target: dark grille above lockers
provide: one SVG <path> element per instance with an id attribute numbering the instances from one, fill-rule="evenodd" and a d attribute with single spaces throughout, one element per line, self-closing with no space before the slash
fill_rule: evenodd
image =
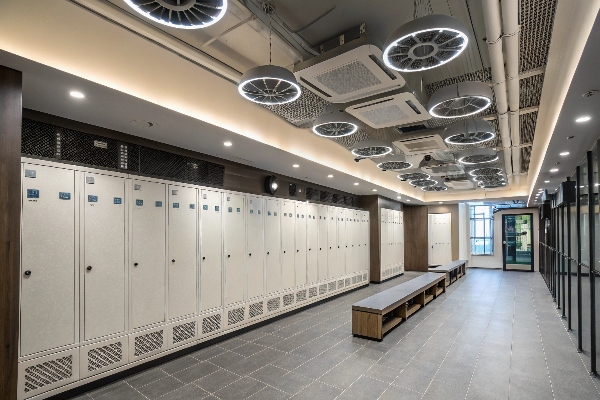
<path id="1" fill-rule="evenodd" d="M 158 177 L 162 177 L 217 186 L 224 186 L 224 166 L 214 163 L 146 147 L 122 142 L 112 139 L 63 128 L 28 119 L 23 119 L 22 126 L 22 154 L 47 158 L 51 158 L 88 165 Z"/>

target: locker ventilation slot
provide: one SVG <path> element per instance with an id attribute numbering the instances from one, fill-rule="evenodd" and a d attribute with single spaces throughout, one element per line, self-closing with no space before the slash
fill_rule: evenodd
<path id="1" fill-rule="evenodd" d="M 88 371 L 90 372 L 105 368 L 110 365 L 119 363 L 123 360 L 122 343 L 118 342 L 109 345 L 89 350 L 87 357 L 88 358 L 87 367 Z"/>
<path id="2" fill-rule="evenodd" d="M 283 296 L 283 303 L 284 307 L 293 304 L 294 300 L 294 294 L 288 294 Z"/>
<path id="3" fill-rule="evenodd" d="M 335 291 L 336 289 L 336 282 L 332 282 L 328 284 L 329 288 L 329 291 Z"/>
<path id="4" fill-rule="evenodd" d="M 327 291 L 327 284 L 323 284 L 319 286 L 319 295 L 322 295 L 326 293 Z"/>
<path id="5" fill-rule="evenodd" d="M 344 287 L 344 280 L 340 280 L 337 282 L 337 286 L 339 290 L 340 289 Z"/>
<path id="6" fill-rule="evenodd" d="M 357 282 L 357 277 L 355 276 L 353 277 L 352 278 L 352 285 L 355 285 Z"/>
<path id="7" fill-rule="evenodd" d="M 364 275 L 363 273 L 363 281 L 367 281 L 368 277 L 369 276 L 365 273 Z"/>
<path id="8" fill-rule="evenodd" d="M 219 330 L 221 325 L 221 316 L 222 315 L 218 314 L 217 315 L 213 315 L 208 317 L 203 318 L 202 323 L 202 334 L 205 334 L 213 332 Z"/>
<path id="9" fill-rule="evenodd" d="M 263 314 L 263 301 L 249 305 L 249 318 L 254 318 Z"/>
<path id="10" fill-rule="evenodd" d="M 245 310 L 242 306 L 242 308 L 238 308 L 234 309 L 228 311 L 228 325 L 233 325 L 241 322 L 244 321 L 245 317 Z"/>
<path id="11" fill-rule="evenodd" d="M 73 373 L 73 355 L 49 361 L 43 363 L 31 366 L 25 369 L 25 373 L 24 380 L 25 380 L 24 389 L 25 393 L 27 393 L 57 382 L 71 378 Z"/>
<path id="12" fill-rule="evenodd" d="M 309 298 L 312 298 L 317 296 L 318 292 L 318 288 L 317 287 L 313 287 L 309 289 Z"/>
<path id="13" fill-rule="evenodd" d="M 193 321 L 179 325 L 173 327 L 173 344 L 184 342 L 190 339 L 194 338 L 196 330 L 196 321 Z"/>
<path id="14" fill-rule="evenodd" d="M 359 283 L 362 282 L 362 275 L 360 275 L 356 277 L 356 281 Z"/>
<path id="15" fill-rule="evenodd" d="M 296 293 L 296 301 L 299 302 L 305 301 L 307 298 L 307 290 L 303 290 Z"/>
<path id="16" fill-rule="evenodd" d="M 272 312 L 280 308 L 280 298 L 278 297 L 276 298 L 275 298 L 268 300 L 267 305 L 268 312 Z"/>
<path id="17" fill-rule="evenodd" d="M 153 332 L 135 337 L 134 342 L 134 356 L 139 357 L 143 355 L 154 351 L 161 348 L 164 342 L 164 337 L 163 330 Z"/>
<path id="18" fill-rule="evenodd" d="M 347 287 L 351 285 L 351 280 L 350 278 L 346 278 L 345 281 L 345 286 Z"/>

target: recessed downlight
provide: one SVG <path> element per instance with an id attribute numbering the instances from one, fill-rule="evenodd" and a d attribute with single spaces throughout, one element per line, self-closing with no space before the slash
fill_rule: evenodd
<path id="1" fill-rule="evenodd" d="M 401 199 L 401 196 L 397 196 L 397 199 Z"/>
<path id="2" fill-rule="evenodd" d="M 550 169 L 550 172 L 554 173 L 559 171 L 559 169 L 557 168 L 552 168 L 554 169 Z"/>
<path id="3" fill-rule="evenodd" d="M 80 99 L 85 98 L 85 95 L 82 93 L 78 91 L 71 91 L 70 94 L 72 97 Z"/>
<path id="4" fill-rule="evenodd" d="M 331 178 L 335 177 L 331 174 L 330 174 L 326 177 Z"/>
<path id="5" fill-rule="evenodd" d="M 560 156 L 567 156 L 571 153 L 567 151 L 559 153 Z"/>
<path id="6" fill-rule="evenodd" d="M 299 164 L 293 164 L 292 166 L 295 168 L 299 168 Z"/>
<path id="7" fill-rule="evenodd" d="M 373 192 L 377 192 L 377 189 L 372 189 Z"/>
<path id="8" fill-rule="evenodd" d="M 225 147 L 230 147 L 232 146 L 232 142 L 230 141 L 225 141 L 224 144 Z"/>
<path id="9" fill-rule="evenodd" d="M 406 199 L 407 203 L 408 202 L 412 201 L 410 199 Z"/>
<path id="10" fill-rule="evenodd" d="M 355 182 L 354 185 L 357 186 L 360 184 L 357 182 Z"/>
<path id="11" fill-rule="evenodd" d="M 440 201 L 439 204 L 443 204 L 444 203 Z"/>
<path id="12" fill-rule="evenodd" d="M 549 180 L 545 180 L 544 183 L 549 183 L 550 181 Z"/>
<path id="13" fill-rule="evenodd" d="M 586 122 L 592 119 L 591 118 L 590 116 L 583 116 L 578 118 L 574 121 L 578 123 Z"/>

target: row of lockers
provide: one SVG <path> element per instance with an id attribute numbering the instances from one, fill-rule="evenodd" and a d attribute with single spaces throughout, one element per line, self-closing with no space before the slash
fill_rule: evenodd
<path id="1" fill-rule="evenodd" d="M 400 274 L 404 272 L 404 229 L 403 212 L 389 209 L 382 208 L 380 212 L 381 245 L 381 278 L 386 279 L 392 276 Z"/>
<path id="2" fill-rule="evenodd" d="M 54 349 L 145 329 L 171 321 L 225 308 L 352 274 L 357 275 L 368 268 L 368 212 L 239 193 L 82 168 L 78 170 L 59 164 L 24 162 L 22 168 L 22 257 L 20 355 L 24 357 Z"/>

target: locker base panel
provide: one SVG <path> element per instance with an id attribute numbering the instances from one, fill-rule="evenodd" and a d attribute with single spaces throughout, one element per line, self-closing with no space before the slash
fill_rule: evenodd
<path id="1" fill-rule="evenodd" d="M 294 303 L 293 308 L 282 309 L 280 313 L 267 314 L 263 319 L 257 320 L 249 325 L 218 331 L 212 336 L 205 336 L 193 341 L 189 341 L 179 346 L 165 350 L 159 353 L 150 355 L 145 358 L 137 359 L 124 365 L 121 364 L 117 367 L 83 379 L 76 380 L 76 376 L 79 376 L 79 363 L 73 367 L 78 374 L 69 379 L 54 385 L 49 390 L 45 390 L 40 393 L 35 392 L 30 395 L 18 397 L 21 399 L 46 399 L 59 400 L 71 398 L 156 366 L 185 355 L 205 348 L 292 315 L 310 308 L 327 302 L 370 285 L 366 278 L 354 287 L 343 290 L 337 290 L 326 297 L 317 297 L 302 303 Z M 145 331 L 120 338 L 129 344 L 129 340 L 135 345 L 133 337 L 142 335 Z M 169 324 L 149 329 L 148 333 L 162 329 L 167 330 Z M 165 343 L 171 344 L 173 340 L 170 332 L 165 335 Z M 72 350 L 79 357 L 79 348 Z M 227 323 L 227 316 L 223 310 L 225 317 L 223 322 Z M 114 338 L 106 342 L 115 342 Z M 135 350 L 130 347 L 129 352 Z M 196 329 L 202 329 L 201 325 Z M 30 363 L 31 360 L 22 363 Z M 264 299 L 265 303 L 269 296 Z M 297 290 L 291 293 L 296 294 Z"/>
<path id="2" fill-rule="evenodd" d="M 376 281 L 372 280 L 371 283 L 381 284 L 382 283 L 387 282 L 394 279 L 399 277 L 404 276 L 404 272 L 401 272 L 401 273 L 387 277 L 384 278 L 379 281 Z"/>

